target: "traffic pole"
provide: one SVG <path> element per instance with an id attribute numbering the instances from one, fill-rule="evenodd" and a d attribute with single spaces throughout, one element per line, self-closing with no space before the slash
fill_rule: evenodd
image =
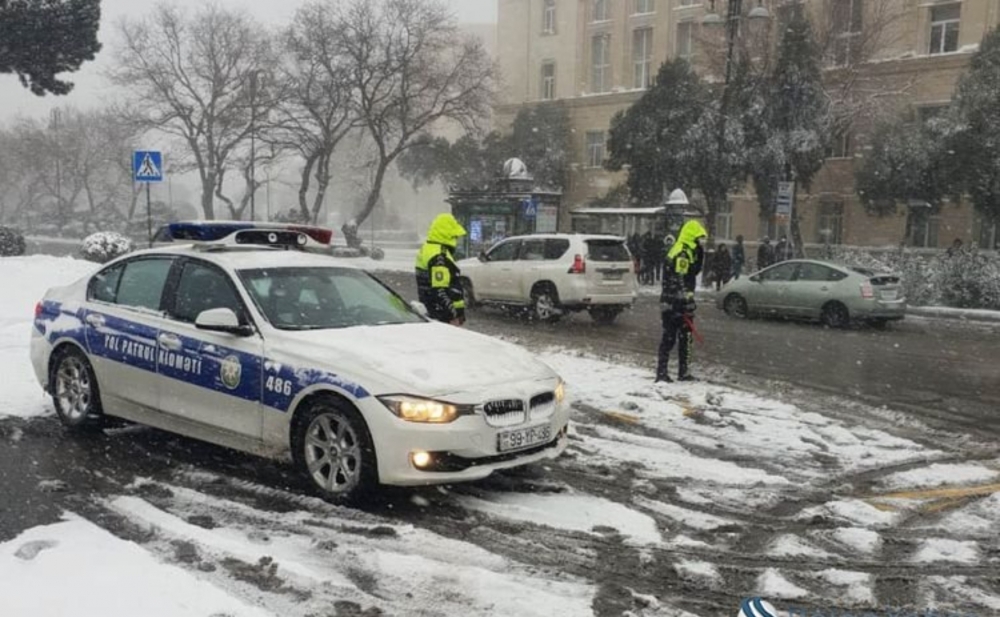
<path id="1" fill-rule="evenodd" d="M 147 206 L 147 217 L 148 239 L 149 248 L 152 248 L 153 242 L 151 212 L 150 181 L 145 183 L 146 188 Z"/>

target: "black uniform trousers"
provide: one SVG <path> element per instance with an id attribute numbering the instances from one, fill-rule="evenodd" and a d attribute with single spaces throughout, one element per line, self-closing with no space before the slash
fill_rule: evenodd
<path id="1" fill-rule="evenodd" d="M 675 345 L 678 345 L 679 359 L 678 378 L 688 375 L 689 365 L 692 358 L 693 342 L 693 333 L 684 318 L 684 314 L 672 310 L 661 313 L 662 327 L 663 331 L 658 353 L 658 359 L 656 375 L 656 380 L 667 380 L 670 355 Z"/>

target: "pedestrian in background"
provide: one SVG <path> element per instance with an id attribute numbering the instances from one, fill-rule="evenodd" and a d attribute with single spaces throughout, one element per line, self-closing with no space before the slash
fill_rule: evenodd
<path id="1" fill-rule="evenodd" d="M 641 248 L 642 252 L 642 280 L 643 284 L 650 285 L 654 284 L 655 273 L 655 263 L 662 258 L 659 248 L 659 244 L 652 235 L 651 231 L 648 231 L 643 235 Z"/>
<path id="2" fill-rule="evenodd" d="M 738 235 L 736 239 L 736 243 L 733 248 L 731 253 L 732 263 L 732 267 L 731 274 L 733 279 L 738 280 L 742 273 L 745 262 L 745 251 L 743 243 L 744 239 L 742 235 Z"/>
<path id="3" fill-rule="evenodd" d="M 757 269 L 761 270 L 770 266 L 773 261 L 773 248 L 771 245 L 769 237 L 765 236 L 758 248 L 757 255 Z"/>
<path id="4" fill-rule="evenodd" d="M 786 236 L 782 234 L 774 250 L 773 263 L 778 263 L 786 261 L 792 258 L 791 246 Z"/>
<path id="5" fill-rule="evenodd" d="M 696 280 L 704 265 L 704 251 L 702 247 L 707 238 L 707 232 L 697 220 L 689 220 L 683 226 L 676 241 L 666 255 L 660 302 L 663 332 L 658 354 L 655 382 L 671 382 L 668 369 L 669 359 L 674 346 L 678 343 L 679 359 L 678 381 L 695 381 L 690 372 L 693 344 L 693 316 L 696 308 L 695 297 Z"/>
<path id="6" fill-rule="evenodd" d="M 729 282 L 732 270 L 732 259 L 726 243 L 720 242 L 717 246 L 714 258 L 713 265 L 715 273 L 714 281 L 716 291 L 721 290 L 722 286 Z"/>

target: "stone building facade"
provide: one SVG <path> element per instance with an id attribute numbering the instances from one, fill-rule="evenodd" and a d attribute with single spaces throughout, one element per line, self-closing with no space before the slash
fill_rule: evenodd
<path id="1" fill-rule="evenodd" d="M 666 0 L 498 0 L 497 55 L 503 81 L 494 121 L 498 129 L 507 129 L 520 107 L 559 101 L 568 108 L 574 133 L 571 174 L 564 192 L 563 209 L 580 208 L 625 180 L 625 175 L 602 169 L 611 116 L 638 100 L 663 61 L 678 56 L 688 57 L 700 71 L 709 72 L 718 64 L 721 46 L 711 46 L 708 27 L 701 22 L 708 12 L 725 13 L 726 0 Z M 878 45 L 861 69 L 866 80 L 880 89 L 870 95 L 887 98 L 891 113 L 922 119 L 950 102 L 959 79 L 985 33 L 1000 24 L 1000 1 L 992 0 L 760 0 L 776 22 L 789 10 L 804 10 L 818 19 L 834 14 L 849 16 L 832 49 L 828 79 L 836 79 L 836 46 L 868 37 L 872 28 L 879 28 Z M 981 220 L 967 203 L 951 204 L 930 218 L 915 207 L 900 206 L 896 214 L 879 217 L 867 215 L 854 190 L 854 169 L 871 125 L 850 126 L 837 141 L 809 193 L 800 192 L 797 205 L 804 242 L 878 246 L 906 244 L 930 247 L 946 247 L 956 238 L 995 248 L 1000 244 L 1000 229 Z M 779 222 L 760 219 L 754 195 L 748 190 L 733 195 L 727 212 L 719 213 L 715 228 L 719 239 L 772 237 L 783 231 Z M 758 4 L 755 0 L 743 0 L 745 13 Z M 561 226 L 568 229 L 570 216 L 560 216 Z"/>

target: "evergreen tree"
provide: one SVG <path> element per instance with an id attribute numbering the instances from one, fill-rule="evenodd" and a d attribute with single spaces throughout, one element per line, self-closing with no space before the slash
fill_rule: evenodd
<path id="1" fill-rule="evenodd" d="M 695 144 L 695 153 L 685 146 L 685 136 L 701 121 L 710 99 L 708 90 L 686 60 L 676 59 L 662 64 L 652 86 L 628 109 L 617 113 L 612 120 L 608 145 L 609 155 L 605 166 L 614 172 L 629 167 L 627 184 L 632 200 L 645 205 L 658 205 L 663 202 L 665 193 L 679 187 L 689 191 L 697 185 L 695 160 L 705 143 Z"/>
<path id="2" fill-rule="evenodd" d="M 100 0 L 0 0 L 0 73 L 15 73 L 23 85 L 39 96 L 49 93 L 60 95 L 68 94 L 74 85 L 57 77 L 60 73 L 77 71 L 84 61 L 92 60 L 101 48 L 97 35 L 100 19 Z"/>
<path id="3" fill-rule="evenodd" d="M 955 148 L 958 165 L 963 171 L 962 180 L 974 206 L 990 220 L 1000 220 L 1000 30 L 994 29 L 985 36 L 978 51 L 972 57 L 969 71 L 959 82 L 955 103 L 960 119 L 966 125 L 961 138 L 956 140 Z"/>
<path id="4" fill-rule="evenodd" d="M 568 112 L 563 104 L 556 103 L 522 108 L 515 118 L 510 135 L 492 132 L 480 139 L 468 134 L 452 143 L 445 139 L 422 136 L 416 145 L 400 157 L 398 164 L 399 172 L 416 187 L 429 184 L 439 179 L 448 186 L 462 190 L 481 190 L 491 185 L 501 173 L 503 162 L 512 157 L 522 158 L 538 186 L 559 189 L 566 187 L 572 132 Z"/>
<path id="5" fill-rule="evenodd" d="M 867 212 L 880 216 L 895 213 L 898 205 L 906 205 L 911 199 L 930 204 L 932 211 L 938 211 L 947 195 L 957 199 L 961 191 L 961 160 L 954 152 L 967 138 L 962 134 L 961 127 L 949 113 L 944 116 L 920 123 L 904 120 L 879 125 L 874 132 L 870 146 L 855 174 L 856 189 Z"/>
<path id="6" fill-rule="evenodd" d="M 763 111 L 769 136 L 751 158 L 761 166 L 752 170 L 758 189 L 768 196 L 768 187 L 760 185 L 774 183 L 773 175 L 777 169 L 784 168 L 784 179 L 795 181 L 793 199 L 797 205 L 797 190 L 799 183 L 808 189 L 812 180 L 824 163 L 832 118 L 822 79 L 822 55 L 816 43 L 812 27 L 804 15 L 796 14 L 783 32 Z M 790 226 L 796 251 L 801 255 L 802 243 L 798 208 L 794 208 Z"/>

